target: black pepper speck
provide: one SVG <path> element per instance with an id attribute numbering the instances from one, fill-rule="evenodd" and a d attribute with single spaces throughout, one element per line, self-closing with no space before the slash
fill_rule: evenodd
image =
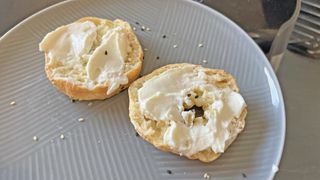
<path id="1" fill-rule="evenodd" d="M 135 24 L 140 25 L 140 23 L 139 22 L 135 22 Z"/>
<path id="2" fill-rule="evenodd" d="M 70 101 L 73 103 L 75 103 L 75 100 L 73 99 Z"/>
<path id="3" fill-rule="evenodd" d="M 165 39 L 166 37 L 166 35 L 164 35 L 161 37 Z"/>
<path id="4" fill-rule="evenodd" d="M 108 53 L 106 49 L 105 54 L 106 56 Z"/>
<path id="5" fill-rule="evenodd" d="M 244 173 L 242 173 L 242 177 L 245 178 L 248 176 Z"/>
<path id="6" fill-rule="evenodd" d="M 195 98 L 198 98 L 200 96 L 196 95 Z"/>
<path id="7" fill-rule="evenodd" d="M 139 137 L 139 134 L 137 132 L 135 133 L 136 137 Z"/>
<path id="8" fill-rule="evenodd" d="M 159 57 L 158 55 L 156 58 L 157 60 L 161 58 Z"/>
<path id="9" fill-rule="evenodd" d="M 172 171 L 171 170 L 167 170 L 167 172 L 168 174 L 172 174 Z"/>

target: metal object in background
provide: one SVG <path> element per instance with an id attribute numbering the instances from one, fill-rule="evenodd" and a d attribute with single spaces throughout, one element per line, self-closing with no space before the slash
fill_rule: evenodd
<path id="1" fill-rule="evenodd" d="M 292 31 L 300 10 L 301 2 L 300 0 L 250 0 L 244 1 L 224 0 L 223 2 L 218 0 L 197 0 L 200 2 L 219 11 L 234 21 L 246 31 L 256 42 L 268 57 L 275 70 L 277 69 L 285 51 Z"/>
<path id="2" fill-rule="evenodd" d="M 312 58 L 319 59 L 320 57 L 320 0 L 303 0 L 302 2 L 301 11 L 297 21 L 290 40 L 289 43 L 288 49 L 295 52 L 308 56 Z"/>
<path id="3" fill-rule="evenodd" d="M 297 0 L 296 3 L 295 9 L 293 13 L 290 18 L 286 22 L 282 24 L 277 33 L 272 43 L 270 50 L 267 55 L 274 70 L 277 71 L 280 65 L 287 47 L 288 43 L 294 27 L 294 25 L 298 17 L 301 7 L 301 0 Z"/>
<path id="4" fill-rule="evenodd" d="M 246 31 L 257 43 L 265 53 L 268 53 L 271 47 L 271 45 L 275 37 L 281 26 L 291 18 L 295 10 L 296 4 L 296 0 L 253 0 L 243 1 L 225 0 L 222 2 L 218 0 L 203 0 L 202 3 L 219 11 L 234 21 Z"/>

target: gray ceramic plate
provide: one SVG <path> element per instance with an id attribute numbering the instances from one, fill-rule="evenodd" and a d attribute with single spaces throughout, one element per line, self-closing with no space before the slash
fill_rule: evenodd
<path id="1" fill-rule="evenodd" d="M 277 79 L 266 58 L 253 41 L 235 24 L 214 10 L 191 1 L 172 0 L 118 0 L 92 1 L 70 1 L 58 4 L 31 16 L 4 35 L 0 42 L 0 179 L 61 180 L 82 179 L 86 180 L 115 179 L 202 179 L 204 173 L 208 173 L 212 179 L 272 179 L 276 171 L 280 160 L 284 142 L 285 126 L 285 116 L 283 100 Z M 159 151 L 136 135 L 128 117 L 128 96 L 126 91 L 108 100 L 93 102 L 92 106 L 88 106 L 88 102 L 73 102 L 64 95 L 56 90 L 47 79 L 44 72 L 44 55 L 38 51 L 38 44 L 45 34 L 59 26 L 72 22 L 84 16 L 95 16 L 112 19 L 119 18 L 129 21 L 137 29 L 136 33 L 144 47 L 148 49 L 145 53 L 145 60 L 142 74 L 146 74 L 157 68 L 170 63 L 187 62 L 214 68 L 222 68 L 235 75 L 249 108 L 246 129 L 221 158 L 214 162 L 207 164 Z M 150 27 L 151 31 L 141 31 L 140 26 Z M 85 118 L 85 122 L 77 122 L 80 117 Z M 38 141 L 33 141 L 33 136 L 38 136 Z M 197 47 L 199 43 L 204 44 L 202 48 Z M 64 134 L 64 140 L 60 139 L 60 134 Z M 14 100 L 16 105 L 9 105 Z M 172 47 L 176 44 L 177 48 Z"/>

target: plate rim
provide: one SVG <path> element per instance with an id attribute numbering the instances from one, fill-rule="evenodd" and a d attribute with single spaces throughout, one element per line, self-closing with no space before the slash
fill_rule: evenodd
<path id="1" fill-rule="evenodd" d="M 268 179 L 274 179 L 275 176 L 279 169 L 278 170 L 283 153 L 285 143 L 286 127 L 286 116 L 284 100 L 282 90 L 278 79 L 271 65 L 266 56 L 259 47 L 254 41 L 240 26 L 220 12 L 208 6 L 198 2 L 191 0 L 178 0 L 185 3 L 189 3 L 200 8 L 203 8 L 208 11 L 215 14 L 224 20 L 224 21 L 232 26 L 248 40 L 248 43 L 251 43 L 256 50 L 259 55 L 263 57 L 262 60 L 270 75 L 275 85 L 277 94 L 279 99 L 279 105 L 281 116 L 280 122 L 282 126 L 281 131 L 282 132 L 280 140 L 280 147 L 277 153 L 275 162 L 276 168 L 275 170 L 272 166 L 272 170 Z M 47 11 L 60 6 L 64 6 L 66 4 L 76 2 L 76 0 L 63 0 L 65 1 L 58 2 L 32 14 L 21 21 L 14 26 L 0 37 L 0 44 L 12 33 L 22 25 L 27 23 L 37 16 L 41 15 Z"/>

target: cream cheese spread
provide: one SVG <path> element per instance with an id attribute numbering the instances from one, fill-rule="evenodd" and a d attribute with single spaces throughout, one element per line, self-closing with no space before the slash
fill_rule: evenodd
<path id="1" fill-rule="evenodd" d="M 106 81 L 108 84 L 108 89 L 107 94 L 113 93 L 120 85 L 128 83 L 128 79 L 125 73 L 125 62 L 127 55 L 131 50 L 124 26 L 117 26 L 107 29 L 102 36 L 101 41 L 94 49 L 93 47 L 99 34 L 98 27 L 93 22 L 87 21 L 85 22 L 77 22 L 57 28 L 55 31 L 48 33 L 39 45 L 39 50 L 47 53 L 49 60 L 54 59 L 58 60 L 66 64 L 68 64 L 74 67 L 80 64 L 81 59 L 86 59 L 87 62 L 84 68 L 87 76 L 86 81 L 88 86 L 92 88 L 92 84 L 99 85 L 103 85 Z"/>
<path id="2" fill-rule="evenodd" d="M 188 155 L 192 155 L 200 151 L 210 148 L 217 153 L 223 153 L 233 139 L 242 131 L 242 127 L 237 127 L 231 123 L 233 118 L 239 118 L 246 104 L 243 98 L 239 93 L 232 91 L 231 87 L 220 88 L 207 81 L 214 76 L 206 75 L 204 71 L 193 69 L 193 67 L 188 66 L 181 69 L 171 69 L 145 82 L 143 86 L 138 91 L 138 97 L 142 114 L 146 117 L 158 121 L 169 121 L 170 125 L 164 134 L 163 138 L 163 142 L 179 152 Z M 195 112 L 189 109 L 194 106 L 202 107 L 204 114 L 200 117 L 195 117 Z"/>

